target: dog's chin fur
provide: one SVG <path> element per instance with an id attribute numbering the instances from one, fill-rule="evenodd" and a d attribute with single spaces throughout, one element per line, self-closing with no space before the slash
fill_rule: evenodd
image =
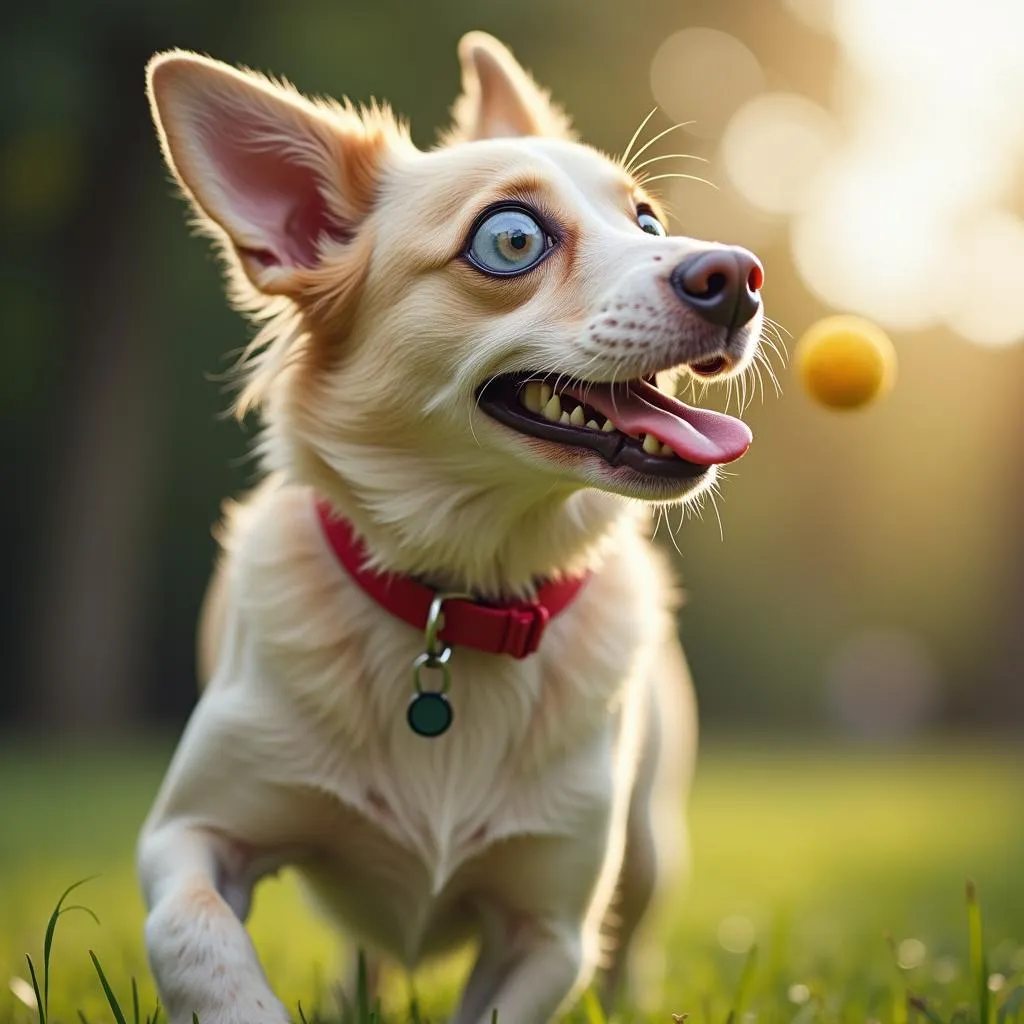
<path id="1" fill-rule="evenodd" d="M 476 934 L 484 944 L 453 1021 L 483 1024 L 496 1006 L 503 1024 L 540 1024 L 568 1005 L 595 971 L 614 892 L 617 942 L 605 961 L 605 991 L 610 999 L 626 976 L 635 935 L 655 888 L 655 831 L 669 840 L 657 857 L 669 868 L 682 841 L 680 814 L 696 742 L 691 690 L 673 625 L 674 588 L 648 538 L 651 503 L 689 499 L 712 484 L 715 470 L 685 482 L 611 467 L 592 455 L 525 437 L 487 417 L 474 397 L 492 376 L 528 370 L 602 381 L 635 379 L 706 356 L 720 341 L 671 293 L 670 269 L 704 243 L 645 234 L 637 224 L 637 205 L 659 206 L 621 166 L 573 140 L 565 117 L 496 40 L 473 32 L 460 45 L 464 91 L 443 146 L 421 153 L 388 110 L 308 101 L 289 87 L 187 53 L 162 54 L 149 67 L 150 96 L 165 156 L 227 268 L 229 295 L 263 327 L 241 363 L 238 414 L 259 410 L 265 483 L 224 518 L 222 559 L 207 596 L 200 631 L 200 674 L 207 685 L 140 839 L 139 865 L 148 904 L 147 949 L 171 1024 L 282 1024 L 285 1017 L 240 926 L 255 881 L 281 864 L 297 864 L 328 911 L 353 935 L 409 967 Z M 338 566 L 312 511 L 319 496 L 355 524 L 374 566 L 488 598 L 529 595 L 539 579 L 592 572 L 579 597 L 549 627 L 538 654 L 522 661 L 460 649 L 452 655 L 454 726 L 439 740 L 416 738 L 405 723 L 411 667 L 424 639 L 371 601 Z M 496 202 L 526 203 L 537 210 L 556 244 L 532 271 L 506 280 L 484 275 L 463 256 L 467 235 L 479 212 Z M 734 366 L 749 360 L 759 319 L 735 341 Z M 653 812 L 659 792 L 671 809 L 663 818 Z"/>

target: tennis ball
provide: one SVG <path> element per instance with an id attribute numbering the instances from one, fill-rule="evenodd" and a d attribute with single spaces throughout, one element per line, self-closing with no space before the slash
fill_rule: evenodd
<path id="1" fill-rule="evenodd" d="M 895 349 L 888 337 L 878 326 L 862 318 L 850 315 L 838 315 L 820 319 L 806 331 L 797 344 L 795 358 L 797 372 L 806 391 L 819 403 L 832 409 L 857 409 L 875 401 L 891 389 L 896 377 L 897 362 Z"/>

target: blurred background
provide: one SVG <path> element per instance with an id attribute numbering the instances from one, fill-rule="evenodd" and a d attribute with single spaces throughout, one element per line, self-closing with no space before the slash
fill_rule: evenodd
<path id="1" fill-rule="evenodd" d="M 0 1023 L 33 1019 L 23 953 L 38 950 L 52 904 L 68 883 L 100 873 L 80 897 L 101 914 L 102 930 L 80 914 L 62 924 L 55 998 L 67 1020 L 79 1009 L 106 1016 L 85 947 L 97 949 L 121 994 L 131 973 L 152 999 L 140 943 L 143 911 L 132 864 L 133 841 L 196 694 L 193 628 L 215 550 L 210 531 L 221 501 L 256 481 L 249 448 L 255 429 L 223 417 L 229 399 L 217 379 L 251 334 L 223 300 L 219 271 L 204 241 L 191 237 L 160 157 L 143 95 L 143 67 L 153 51 L 178 45 L 286 76 L 305 92 L 386 98 L 411 122 L 416 143 L 431 146 L 459 86 L 455 42 L 472 27 L 495 32 L 571 112 L 585 140 L 616 155 L 655 104 L 639 144 L 684 121 L 643 155 L 694 154 L 707 163 L 660 161 L 649 172 L 692 172 L 715 185 L 671 177 L 654 183 L 675 213 L 674 232 L 751 246 L 765 262 L 767 312 L 795 339 L 822 314 L 851 311 L 879 321 L 897 344 L 901 372 L 893 394 L 864 412 L 834 414 L 813 405 L 775 356 L 783 397 L 756 395 L 746 415 L 756 442 L 725 482 L 717 513 L 685 520 L 657 537 L 675 559 L 690 596 L 679 622 L 698 688 L 705 742 L 692 806 L 694 885 L 666 930 L 672 1008 L 723 1021 L 745 950 L 769 937 L 775 1020 L 908 1023 L 903 984 L 952 1000 L 969 998 L 961 884 L 969 873 L 981 884 L 991 944 L 989 991 L 1024 1006 L 1024 816 L 1024 100 L 1024 4 L 1016 0 L 445 0 L 425 4 L 390 0 L 36 0 L 6 9 L 0 40 L 0 463 L 5 474 L 0 526 L 6 566 L 0 596 L 0 984 Z M 307 999 L 336 955 L 327 931 L 303 912 L 289 878 L 262 886 L 252 931 L 283 997 Z"/>
<path id="2" fill-rule="evenodd" d="M 515 5 L 466 0 L 421 5 L 364 0 L 327 2 L 43 0 L 11 9 L 0 42 L 0 220 L 2 224 L 0 426 L 7 497 L 0 513 L 7 568 L 2 589 L 0 723 L 73 735 L 181 725 L 194 701 L 193 628 L 215 547 L 209 534 L 221 500 L 255 481 L 247 431 L 221 416 L 228 399 L 216 378 L 251 334 L 226 306 L 208 245 L 190 235 L 159 155 L 143 95 L 143 66 L 154 50 L 178 45 L 287 76 L 306 92 L 386 98 L 411 121 L 416 142 L 429 146 L 459 88 L 455 41 L 472 26 L 494 31 L 573 114 L 585 140 L 616 155 L 653 105 L 660 107 L 640 141 L 686 120 L 644 155 L 691 152 L 709 163 L 656 163 L 649 171 L 691 170 L 718 186 L 674 178 L 655 183 L 675 212 L 674 232 L 750 245 L 767 265 L 767 311 L 796 338 L 819 314 L 847 310 L 874 318 L 893 334 L 902 364 L 895 393 L 870 411 L 840 415 L 815 408 L 776 359 L 783 396 L 756 397 L 747 414 L 757 441 L 725 486 L 719 514 L 683 523 L 676 538 L 690 601 L 679 624 L 694 666 L 707 730 L 783 730 L 892 739 L 937 731 L 1024 728 L 1024 196 L 1024 5 L 1005 0 L 975 0 L 968 15 L 954 0 L 523 0 Z"/>

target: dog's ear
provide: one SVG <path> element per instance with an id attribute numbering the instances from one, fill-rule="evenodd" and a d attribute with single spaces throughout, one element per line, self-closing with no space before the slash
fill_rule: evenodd
<path id="1" fill-rule="evenodd" d="M 292 88 L 200 56 L 179 51 L 154 56 L 147 69 L 148 94 L 166 161 L 199 214 L 202 226 L 226 244 L 250 283 L 263 294 L 297 296 L 328 250 L 351 241 L 372 206 L 380 164 L 389 139 L 381 124 L 370 124 L 350 108 L 307 100 Z"/>
<path id="2" fill-rule="evenodd" d="M 569 138 L 573 137 L 568 117 L 532 79 L 503 44 L 488 34 L 476 31 L 462 36 L 458 48 L 462 72 L 462 92 L 453 109 L 454 128 L 448 133 L 448 141 L 468 141 L 498 137 L 541 136 Z"/>

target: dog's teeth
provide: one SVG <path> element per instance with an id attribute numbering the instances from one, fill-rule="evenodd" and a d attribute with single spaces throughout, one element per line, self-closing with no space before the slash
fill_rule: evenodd
<path id="1" fill-rule="evenodd" d="M 601 429 L 598 424 L 595 420 L 592 419 L 585 422 L 586 428 L 597 431 L 600 431 Z"/>
<path id="2" fill-rule="evenodd" d="M 559 420 L 559 422 L 563 424 L 570 425 L 572 421 L 569 413 L 565 411 L 562 411 Z"/>
<path id="3" fill-rule="evenodd" d="M 576 406 L 572 411 L 570 418 L 571 424 L 578 427 L 585 425 L 585 415 L 581 406 Z"/>
<path id="4" fill-rule="evenodd" d="M 553 389 L 549 384 L 542 382 L 540 385 L 540 401 L 542 409 L 548 404 L 552 397 L 553 393 Z"/>
<path id="5" fill-rule="evenodd" d="M 674 451 L 671 447 L 666 444 L 661 444 L 660 454 L 663 456 L 668 456 L 670 457 L 675 455 Z"/>
<path id="6" fill-rule="evenodd" d="M 616 430 L 615 426 L 610 419 L 606 420 L 601 428 L 603 432 L 612 432 Z"/>
<path id="7" fill-rule="evenodd" d="M 540 414 L 545 404 L 541 399 L 541 394 L 543 385 L 540 382 L 534 381 L 527 383 L 520 393 L 520 398 L 521 404 L 534 414 Z"/>
<path id="8" fill-rule="evenodd" d="M 645 434 L 643 441 L 643 450 L 649 454 L 660 454 L 661 442 L 651 434 Z"/>
<path id="9" fill-rule="evenodd" d="M 552 395 L 542 409 L 542 416 L 551 422 L 559 422 L 562 412 L 560 398 L 556 395 Z"/>

